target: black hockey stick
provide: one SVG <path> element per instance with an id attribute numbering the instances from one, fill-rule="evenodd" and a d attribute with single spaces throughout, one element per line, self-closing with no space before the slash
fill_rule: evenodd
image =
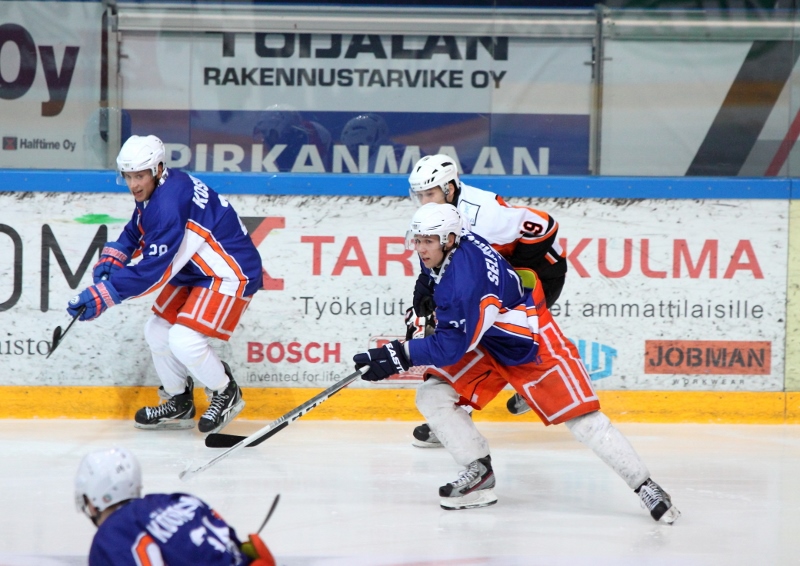
<path id="1" fill-rule="evenodd" d="M 245 444 L 247 448 L 257 446 L 287 427 L 290 423 L 303 415 L 362 375 L 366 370 L 366 366 L 341 380 L 315 397 L 271 423 L 249 437 L 222 433 L 213 433 L 208 435 L 205 440 L 206 446 L 212 448 L 230 448 L 245 440 L 251 440 Z M 257 438 L 253 439 L 257 434 Z"/>
<path id="2" fill-rule="evenodd" d="M 364 366 L 336 383 L 330 387 L 294 409 L 265 426 L 249 436 L 244 438 L 235 435 L 219 434 L 210 434 L 206 439 L 206 446 L 214 446 L 225 447 L 221 442 L 234 442 L 225 451 L 201 465 L 188 468 L 179 474 L 179 478 L 185 481 L 242 448 L 256 442 L 262 442 L 305 414 L 363 375 L 370 367 Z M 229 438 L 232 440 L 217 440 L 216 437 Z M 216 439 L 209 441 L 209 437 L 214 437 Z"/>
<path id="3" fill-rule="evenodd" d="M 240 435 L 236 435 L 221 433 L 215 433 L 207 436 L 205 440 L 205 446 L 212 448 L 229 448 L 248 438 Z M 247 444 L 246 447 L 254 447 L 259 445 L 288 426 L 288 421 L 283 423 L 257 439 Z"/>
<path id="4" fill-rule="evenodd" d="M 265 547 L 267 546 L 260 540 L 259 535 L 266 525 L 276 508 L 280 498 L 280 494 L 276 494 L 272 504 L 264 520 L 256 533 L 249 535 L 248 540 L 242 544 L 241 549 L 243 553 L 250 557 L 272 558 L 271 564 L 275 563 L 273 558 L 270 551 L 266 548 L 266 557 L 261 551 L 261 549 L 256 547 L 256 543 Z M 270 562 L 265 560 L 259 563 L 266 564 Z"/>
<path id="5" fill-rule="evenodd" d="M 63 332 L 60 325 L 55 328 L 53 334 L 50 349 L 46 357 L 47 360 L 55 350 L 74 323 L 78 318 L 82 315 L 86 308 L 85 304 L 74 316 L 69 324 Z"/>
<path id="6" fill-rule="evenodd" d="M 280 498 L 280 494 L 276 494 L 276 495 L 267 515 L 259 528 L 256 532 L 256 534 L 260 534 L 263 529 L 274 512 L 276 508 Z"/>

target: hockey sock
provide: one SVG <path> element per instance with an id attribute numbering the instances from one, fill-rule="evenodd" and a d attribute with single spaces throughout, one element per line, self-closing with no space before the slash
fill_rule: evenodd
<path id="1" fill-rule="evenodd" d="M 472 462 L 489 454 L 489 443 L 477 429 L 469 414 L 457 405 L 459 396 L 449 384 L 437 378 L 430 377 L 418 387 L 416 397 L 416 405 L 436 436 L 450 453 L 458 464 L 467 466 Z"/>
<path id="2" fill-rule="evenodd" d="M 646 466 L 624 435 L 612 425 L 608 417 L 599 411 L 577 417 L 565 423 L 567 427 L 579 441 L 591 448 L 596 455 L 611 468 L 634 490 L 651 476 Z"/>

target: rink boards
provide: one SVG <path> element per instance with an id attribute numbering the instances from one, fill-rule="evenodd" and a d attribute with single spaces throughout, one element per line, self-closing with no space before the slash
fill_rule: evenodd
<path id="1" fill-rule="evenodd" d="M 549 178 L 532 181 L 485 177 L 465 181 L 502 193 L 514 204 L 544 209 L 558 220 L 560 241 L 570 262 L 567 283 L 553 314 L 567 336 L 577 345 L 606 411 L 624 420 L 671 422 L 793 422 L 798 413 L 795 342 L 796 337 L 794 247 L 792 184 L 786 180 Z M 401 244 L 412 209 L 402 176 L 273 176 L 197 174 L 225 194 L 239 214 L 262 255 L 264 290 L 257 294 L 232 341 L 215 345 L 244 389 L 248 406 L 242 418 L 275 418 L 350 373 L 352 354 L 404 335 L 403 318 L 418 270 L 416 260 Z M 8 418 L 46 417 L 127 418 L 141 405 L 155 402 L 153 387 L 158 384 L 141 331 L 153 297 L 136 298 L 109 311 L 96 321 L 76 324 L 56 354 L 45 360 L 54 326 L 70 321 L 63 309 L 71 296 L 91 282 L 91 267 L 103 242 L 116 238 L 132 212 L 132 200 L 108 173 L 41 173 L 4 171 L 7 183 L 26 192 L 0 193 L 0 311 L 5 322 L 0 341 L 0 386 L 4 386 L 2 416 Z M 358 382 L 312 413 L 311 418 L 418 419 L 412 398 L 419 371 L 377 384 Z M 481 418 L 506 420 L 505 393 Z"/>

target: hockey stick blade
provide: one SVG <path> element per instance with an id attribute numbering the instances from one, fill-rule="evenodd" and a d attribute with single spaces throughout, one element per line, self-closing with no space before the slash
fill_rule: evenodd
<path id="1" fill-rule="evenodd" d="M 223 452 L 201 465 L 189 467 L 179 474 L 180 479 L 186 481 L 242 448 L 252 443 L 262 442 L 311 410 L 360 377 L 369 369 L 367 365 L 344 378 L 299 406 L 245 438 L 241 440 Z"/>
<path id="2" fill-rule="evenodd" d="M 213 448 L 229 448 L 247 439 L 248 437 L 237 435 L 218 433 L 214 433 L 207 436 L 205 440 L 206 447 Z M 284 428 L 288 426 L 289 422 L 283 422 L 278 426 L 262 436 L 246 445 L 246 447 L 254 447 L 259 445 L 269 438 L 276 434 Z"/>
<path id="3" fill-rule="evenodd" d="M 71 321 L 64 331 L 62 332 L 61 326 L 57 326 L 54 330 L 52 338 L 51 345 L 50 349 L 46 357 L 47 360 L 55 350 L 74 323 L 85 310 L 87 306 L 83 306 L 76 314 Z"/>
<path id="4" fill-rule="evenodd" d="M 364 367 L 343 379 L 305 403 L 286 414 L 250 436 L 246 437 L 221 433 L 213 433 L 208 435 L 205 440 L 205 446 L 215 448 L 230 448 L 242 443 L 247 447 L 257 446 L 266 440 L 285 428 L 293 421 L 300 417 L 362 375 L 366 371 Z"/>

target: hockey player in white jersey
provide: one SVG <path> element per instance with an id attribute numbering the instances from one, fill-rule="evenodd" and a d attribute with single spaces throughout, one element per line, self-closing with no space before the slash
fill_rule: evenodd
<path id="1" fill-rule="evenodd" d="M 419 206 L 429 202 L 453 204 L 459 209 L 466 228 L 487 240 L 518 272 L 526 286 L 531 286 L 535 274 L 543 288 L 547 307 L 551 308 L 561 294 L 567 269 L 567 263 L 564 253 L 557 241 L 558 223 L 546 212 L 528 207 L 510 206 L 497 194 L 467 185 L 459 180 L 457 164 L 450 156 L 438 154 L 424 157 L 415 164 L 409 177 L 411 199 Z M 433 310 L 430 278 L 421 273 L 415 286 L 413 305 L 414 313 L 407 314 L 408 338 L 423 335 L 423 328 L 431 323 L 427 319 Z M 426 423 L 413 429 L 414 445 L 422 447 L 441 447 L 440 443 Z M 517 416 L 531 410 L 520 395 L 514 394 L 507 402 L 508 411 Z"/>
<path id="2" fill-rule="evenodd" d="M 666 492 L 650 478 L 650 472 L 628 441 L 600 410 L 600 403 L 576 347 L 566 338 L 546 307 L 542 288 L 534 278 L 532 288 L 524 288 L 515 270 L 481 237 L 463 229 L 458 209 L 449 204 L 427 203 L 414 213 L 405 244 L 418 253 L 422 271 L 433 279 L 436 328 L 432 335 L 403 342 L 396 340 L 353 357 L 356 368 L 369 367 L 362 379 L 374 382 L 408 370 L 413 365 L 429 366 L 417 391 L 416 404 L 438 438 L 458 464 L 465 467 L 457 479 L 439 488 L 440 506 L 450 510 L 489 506 L 497 501 L 494 491 L 495 479 L 488 442 L 459 405 L 468 404 L 479 411 L 509 384 L 525 398 L 544 425 L 564 424 L 577 439 L 593 450 L 638 496 L 654 520 L 672 524 L 680 515 Z"/>
<path id="3" fill-rule="evenodd" d="M 121 183 L 127 185 L 136 202 L 132 217 L 116 241 L 106 243 L 93 270 L 94 283 L 70 301 L 67 311 L 81 320 L 92 320 L 120 302 L 159 290 L 144 332 L 161 385 L 159 395 L 165 402 L 155 406 L 142 407 L 136 414 L 134 426 L 145 429 L 190 428 L 194 426 L 193 377 L 205 386 L 211 395 L 209 407 L 199 420 L 198 428 L 204 433 L 217 432 L 239 413 L 245 404 L 228 365 L 219 359 L 209 343 L 210 337 L 228 341 L 256 291 L 262 287 L 262 263 L 258 251 L 230 203 L 198 179 L 178 170 L 167 168 L 164 145 L 158 137 L 151 136 L 130 136 L 116 158 Z M 137 264 L 131 261 L 139 255 L 141 259 Z"/>

